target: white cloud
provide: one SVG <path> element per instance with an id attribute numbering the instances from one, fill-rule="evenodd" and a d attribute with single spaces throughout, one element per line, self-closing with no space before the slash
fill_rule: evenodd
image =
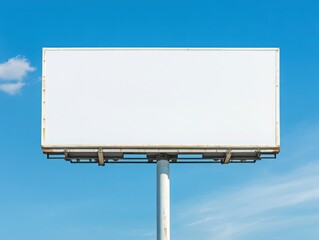
<path id="1" fill-rule="evenodd" d="M 22 82 L 17 82 L 15 83 L 6 83 L 0 84 L 0 91 L 2 91 L 11 95 L 14 95 L 20 92 L 21 88 L 26 84 Z"/>
<path id="2" fill-rule="evenodd" d="M 18 56 L 7 60 L 9 61 L 0 64 L 0 79 L 5 80 L 22 81 L 28 72 L 32 72 L 36 69 L 32 67 L 27 59 L 23 57 Z"/>
<path id="3" fill-rule="evenodd" d="M 35 68 L 31 66 L 29 60 L 23 57 L 18 56 L 8 60 L 8 61 L 0 64 L 0 91 L 2 91 L 8 94 L 13 95 L 14 95 L 20 92 L 21 88 L 25 85 L 24 79 L 29 72 L 34 72 Z"/>

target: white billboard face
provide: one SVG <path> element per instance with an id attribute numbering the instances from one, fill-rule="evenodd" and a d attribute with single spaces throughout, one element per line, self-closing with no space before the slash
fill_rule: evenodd
<path id="1" fill-rule="evenodd" d="M 47 48 L 43 50 L 43 92 L 42 145 L 43 149 L 74 148 L 101 148 L 116 149 L 135 148 L 142 152 L 147 148 L 161 149 L 166 148 L 177 150 L 181 149 L 254 148 L 270 148 L 279 151 L 279 49 L 218 49 L 210 48 L 200 49 L 196 48 L 188 49 L 111 49 L 107 48 L 99 49 L 60 49 Z"/>

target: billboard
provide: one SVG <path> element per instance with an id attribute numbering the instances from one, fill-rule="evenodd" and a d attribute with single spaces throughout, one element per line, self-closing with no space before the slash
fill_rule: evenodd
<path id="1" fill-rule="evenodd" d="M 124 153 L 167 154 L 196 153 L 216 157 L 227 152 L 233 152 L 232 158 L 245 159 L 259 154 L 278 153 L 280 145 L 279 122 L 279 49 L 275 48 L 43 48 L 42 147 L 44 153 L 59 154 L 72 154 L 76 157 L 95 156 L 100 150 L 105 154 L 120 156 Z"/>

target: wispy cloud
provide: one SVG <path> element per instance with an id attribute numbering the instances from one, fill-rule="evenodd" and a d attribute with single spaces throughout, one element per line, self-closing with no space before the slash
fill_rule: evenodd
<path id="1" fill-rule="evenodd" d="M 35 71 L 35 68 L 31 66 L 30 62 L 26 58 L 19 56 L 18 56 L 8 60 L 8 61 L 0 64 L 0 91 L 2 91 L 11 95 L 14 95 L 20 92 L 21 88 L 25 85 L 25 78 L 29 72 L 31 72 Z"/>
<path id="2" fill-rule="evenodd" d="M 319 126 L 317 122 L 305 122 L 295 126 L 294 130 L 283 136 L 283 151 L 279 156 L 278 162 L 274 166 L 274 170 L 270 171 L 269 164 L 266 171 L 260 168 L 262 175 L 252 174 L 249 182 L 239 182 L 233 181 L 233 184 L 227 185 L 221 190 L 215 190 L 201 196 L 187 200 L 177 206 L 176 219 L 172 224 L 175 229 L 176 239 L 191 239 L 206 240 L 211 239 L 222 240 L 236 239 L 236 240 L 257 238 L 261 240 L 268 239 L 319 239 L 319 160 L 317 156 L 319 132 Z"/>
<path id="3" fill-rule="evenodd" d="M 196 239 L 250 239 L 250 237 L 259 235 L 268 231 L 277 231 L 283 228 L 290 228 L 308 225 L 315 223 L 319 224 L 319 217 L 316 213 L 319 209 L 319 189 L 318 185 L 319 179 L 319 164 L 317 163 L 280 176 L 262 180 L 254 183 L 217 193 L 211 196 L 206 196 L 195 204 L 185 204 L 181 207 L 179 224 L 188 229 L 189 235 L 195 234 L 200 237 Z M 192 239 L 187 237 L 183 239 Z"/>

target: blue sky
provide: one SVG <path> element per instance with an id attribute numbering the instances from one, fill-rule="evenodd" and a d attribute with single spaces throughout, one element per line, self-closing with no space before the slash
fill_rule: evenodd
<path id="1" fill-rule="evenodd" d="M 171 238 L 187 240 L 226 239 L 319 239 L 319 160 L 317 155 L 319 132 L 318 90 L 319 86 L 319 1 L 247 1 L 87 1 L 30 1 L 0 0 L 0 190 L 0 239 L 12 240 L 21 239 L 60 239 L 115 239 L 148 240 L 156 237 L 156 212 L 155 165 L 115 165 L 100 167 L 93 165 L 72 165 L 62 161 L 46 160 L 40 148 L 41 78 L 41 47 L 279 47 L 281 51 L 281 152 L 277 160 L 265 160 L 249 165 L 171 165 Z"/>

